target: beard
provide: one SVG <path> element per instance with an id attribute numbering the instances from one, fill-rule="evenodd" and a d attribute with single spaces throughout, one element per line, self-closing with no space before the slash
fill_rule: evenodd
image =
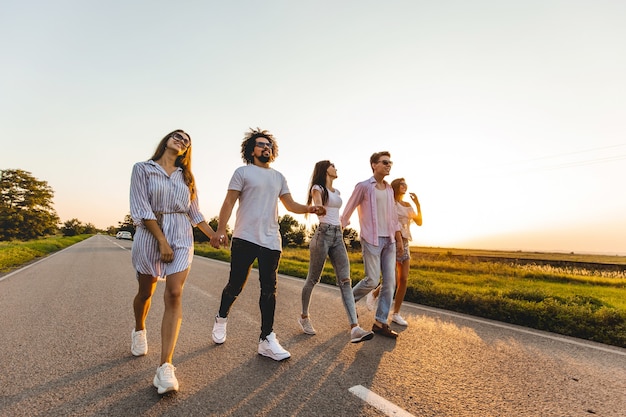
<path id="1" fill-rule="evenodd" d="M 263 163 L 268 163 L 270 160 L 270 156 L 261 155 L 257 157 L 258 160 Z"/>

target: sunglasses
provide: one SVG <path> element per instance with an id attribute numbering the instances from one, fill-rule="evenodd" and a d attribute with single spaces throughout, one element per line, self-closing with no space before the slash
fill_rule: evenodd
<path id="1" fill-rule="evenodd" d="M 379 162 L 386 166 L 390 166 L 394 164 L 393 163 L 391 160 L 380 160 Z"/>
<path id="2" fill-rule="evenodd" d="M 175 133 L 170 137 L 173 139 L 181 143 L 186 147 L 189 147 L 190 145 L 190 139 L 184 136 L 179 133 Z"/>
<path id="3" fill-rule="evenodd" d="M 266 147 L 273 149 L 273 146 L 271 142 L 255 142 L 255 146 L 263 149 Z"/>

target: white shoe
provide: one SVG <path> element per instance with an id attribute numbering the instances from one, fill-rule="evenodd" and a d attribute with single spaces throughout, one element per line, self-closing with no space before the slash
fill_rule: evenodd
<path id="1" fill-rule="evenodd" d="M 141 356 L 146 355 L 148 351 L 147 338 L 146 330 L 135 331 L 134 328 L 131 334 L 132 343 L 131 341 L 131 353 L 135 356 Z"/>
<path id="2" fill-rule="evenodd" d="M 368 340 L 372 339 L 374 337 L 374 333 L 371 331 L 367 331 L 363 329 L 359 326 L 357 326 L 351 329 L 351 342 L 353 343 L 357 343 Z"/>
<path id="3" fill-rule="evenodd" d="M 263 340 L 262 338 L 259 342 L 258 350 L 258 354 L 269 357 L 277 361 L 281 361 L 290 357 L 290 353 L 283 348 L 278 341 L 276 336 L 274 332 L 272 332 Z"/>
<path id="4" fill-rule="evenodd" d="M 366 299 L 366 304 L 367 308 L 369 311 L 373 311 L 376 309 L 376 305 L 378 300 L 378 297 L 374 296 L 374 291 L 372 291 L 367 294 Z"/>
<path id="5" fill-rule="evenodd" d="M 215 323 L 212 332 L 212 337 L 213 341 L 217 344 L 221 344 L 225 342 L 226 336 L 227 318 L 222 318 L 216 315 L 215 319 Z"/>
<path id="6" fill-rule="evenodd" d="M 408 326 L 408 322 L 398 313 L 394 313 L 391 318 L 394 323 L 404 326 Z"/>
<path id="7" fill-rule="evenodd" d="M 163 394 L 172 391 L 178 391 L 179 387 L 179 384 L 174 372 L 176 368 L 170 363 L 165 363 L 157 368 L 156 374 L 153 380 L 153 384 L 158 390 L 158 394 Z"/>
<path id="8" fill-rule="evenodd" d="M 311 335 L 315 335 L 316 331 L 312 325 L 312 324 L 309 318 L 304 318 L 300 317 L 299 319 L 298 317 L 298 322 L 300 325 L 304 333 Z"/>

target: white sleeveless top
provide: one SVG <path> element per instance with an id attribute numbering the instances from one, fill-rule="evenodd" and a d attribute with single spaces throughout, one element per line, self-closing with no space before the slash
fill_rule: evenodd
<path id="1" fill-rule="evenodd" d="M 340 225 L 340 218 L 339 211 L 342 204 L 342 200 L 340 196 L 340 192 L 335 187 L 334 191 L 328 190 L 328 200 L 325 206 L 326 210 L 326 214 L 322 216 L 318 216 L 320 223 L 325 223 L 333 225 Z M 318 190 L 322 194 L 324 189 L 318 185 L 314 185 L 311 190 Z"/>

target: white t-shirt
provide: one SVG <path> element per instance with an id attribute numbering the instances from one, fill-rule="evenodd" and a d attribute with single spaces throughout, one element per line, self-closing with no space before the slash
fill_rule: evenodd
<path id="1" fill-rule="evenodd" d="M 320 223 L 325 223 L 333 225 L 340 225 L 340 221 L 339 210 L 342 205 L 342 200 L 340 196 L 340 192 L 335 188 L 332 192 L 328 189 L 328 199 L 325 206 L 326 210 L 326 214 L 322 216 L 318 216 Z M 323 188 L 318 185 L 314 185 L 311 190 L 318 190 L 323 195 Z"/>
<path id="2" fill-rule="evenodd" d="M 230 181 L 228 189 L 240 191 L 233 237 L 242 239 L 272 250 L 282 250 L 278 219 L 278 199 L 283 195 L 290 193 L 285 177 L 279 172 L 271 168 L 265 168 L 250 164 L 236 169 Z"/>
<path id="3" fill-rule="evenodd" d="M 387 190 L 380 190 L 377 188 L 375 188 L 376 208 L 377 215 L 378 237 L 389 237 L 390 233 L 388 229 L 388 222 L 386 221 L 387 217 L 388 197 Z"/>

